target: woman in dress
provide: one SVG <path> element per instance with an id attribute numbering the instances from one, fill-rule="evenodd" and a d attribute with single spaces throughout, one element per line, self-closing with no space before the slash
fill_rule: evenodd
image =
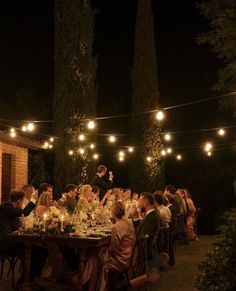
<path id="1" fill-rule="evenodd" d="M 36 212 L 38 216 L 42 217 L 45 212 L 48 211 L 49 207 L 54 206 L 56 206 L 55 202 L 53 200 L 53 186 L 47 183 L 42 183 L 44 184 L 41 184 L 38 190 L 39 199 L 38 200 L 36 207 Z"/>

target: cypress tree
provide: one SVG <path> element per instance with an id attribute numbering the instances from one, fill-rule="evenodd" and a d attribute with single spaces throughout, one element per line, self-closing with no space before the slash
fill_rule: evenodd
<path id="1" fill-rule="evenodd" d="M 162 181 L 161 172 L 161 168 L 160 149 L 162 144 L 160 134 L 161 129 L 153 114 L 138 114 L 141 112 L 159 109 L 158 108 L 159 102 L 159 97 L 157 73 L 157 64 L 155 43 L 154 22 L 151 0 L 139 0 L 137 10 L 136 22 L 135 43 L 132 77 L 132 85 L 133 89 L 132 98 L 132 111 L 133 115 L 132 120 L 132 131 L 133 141 L 138 145 L 137 152 L 130 171 L 130 182 L 131 186 L 138 191 L 155 191 Z M 151 161 L 147 161 L 146 156 L 151 156 Z"/>
<path id="2" fill-rule="evenodd" d="M 96 103 L 95 84 L 96 58 L 94 58 L 92 49 L 93 39 L 93 14 L 89 0 L 55 0 L 55 11 L 54 15 L 55 31 L 55 60 L 54 101 L 53 105 L 54 115 L 54 129 L 55 135 L 59 137 L 56 142 L 55 157 L 55 180 L 58 190 L 62 191 L 66 183 L 74 183 L 78 184 L 83 183 L 87 179 L 88 161 L 88 155 L 87 150 L 83 156 L 77 155 L 72 158 L 68 155 L 68 151 L 72 148 L 76 153 L 80 145 L 78 138 L 79 134 L 85 130 L 85 123 L 84 119 L 95 116 Z"/>

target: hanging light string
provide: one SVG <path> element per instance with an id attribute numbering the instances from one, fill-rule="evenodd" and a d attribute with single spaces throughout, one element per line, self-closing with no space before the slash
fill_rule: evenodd
<path id="1" fill-rule="evenodd" d="M 227 97 L 232 97 L 230 96 L 236 95 L 236 91 L 216 96 L 197 100 L 176 105 L 165 107 L 161 109 L 165 111 L 178 108 L 183 107 L 189 106 L 201 103 L 219 99 Z M 115 115 L 107 116 L 95 117 L 94 120 L 103 120 L 115 118 L 120 118 L 133 116 L 146 114 L 150 113 L 154 113 L 158 111 L 158 109 L 154 109 L 156 110 L 142 111 L 144 112 L 131 113 Z M 33 121 L 31 120 L 26 120 L 0 119 L 0 121 L 11 122 L 18 122 L 25 123 Z M 55 121 L 53 120 L 36 120 L 33 122 L 38 123 L 52 123 Z M 86 118 L 83 120 L 87 121 L 91 119 Z"/>

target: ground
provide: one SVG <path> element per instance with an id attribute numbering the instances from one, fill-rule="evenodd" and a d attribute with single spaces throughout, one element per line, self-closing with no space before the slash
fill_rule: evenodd
<path id="1" fill-rule="evenodd" d="M 173 267 L 169 267 L 161 273 L 161 278 L 156 287 L 152 287 L 152 291 L 195 291 L 197 290 L 194 286 L 198 272 L 198 266 L 205 258 L 207 251 L 211 249 L 213 243 L 217 241 L 218 236 L 200 236 L 200 242 L 193 242 L 188 245 L 178 246 L 176 252 L 176 265 Z M 49 281 L 46 285 L 46 291 L 74 291 L 74 288 L 69 284 L 63 283 L 57 284 Z M 6 278 L 6 273 L 4 276 L 4 280 L 0 281 L 0 291 L 12 291 L 11 285 L 10 278 Z"/>

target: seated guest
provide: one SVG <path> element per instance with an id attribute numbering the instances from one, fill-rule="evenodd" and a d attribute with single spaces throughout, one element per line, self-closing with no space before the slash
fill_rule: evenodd
<path id="1" fill-rule="evenodd" d="M 142 212 L 146 213 L 144 218 L 138 227 L 136 231 L 137 238 L 138 238 L 144 235 L 148 234 L 148 235 L 159 231 L 161 223 L 160 217 L 156 211 L 154 205 L 154 201 L 153 197 L 150 193 L 146 192 L 142 192 L 139 201 L 139 206 Z"/>
<path id="2" fill-rule="evenodd" d="M 34 186 L 30 184 L 26 184 L 28 185 L 24 185 L 22 189 L 25 195 L 23 200 L 22 209 L 23 209 L 27 206 L 30 201 L 31 197 L 35 190 Z"/>
<path id="3" fill-rule="evenodd" d="M 156 207 L 159 212 L 161 220 L 161 226 L 165 226 L 165 227 L 169 226 L 169 224 L 171 220 L 171 213 L 170 209 L 166 206 L 163 205 L 163 195 L 158 191 L 157 190 L 154 194 L 154 196 Z"/>
<path id="4" fill-rule="evenodd" d="M 76 185 L 72 184 L 67 184 L 65 188 L 65 197 L 61 198 L 58 202 L 59 206 L 62 206 L 66 208 L 69 214 L 72 214 L 74 211 L 77 205 L 76 197 L 77 195 L 78 187 Z"/>
<path id="5" fill-rule="evenodd" d="M 81 186 L 79 196 L 78 206 L 88 206 L 93 202 L 96 200 L 96 196 L 92 191 L 92 187 L 88 184 L 86 184 Z"/>
<path id="6" fill-rule="evenodd" d="M 40 216 L 42 216 L 44 212 L 46 212 L 51 206 L 55 206 L 55 204 L 53 200 L 53 186 L 47 183 L 44 183 L 40 185 L 38 191 L 39 198 L 36 207 L 36 213 Z"/>
<path id="7" fill-rule="evenodd" d="M 10 201 L 3 203 L 0 207 L 0 252 L 14 255 L 19 257 L 24 258 L 24 244 L 14 242 L 8 235 L 10 233 L 18 229 L 19 227 L 19 217 L 23 216 L 28 216 L 35 207 L 36 200 L 33 194 L 30 201 L 26 207 L 22 210 L 22 206 L 24 195 L 25 195 L 23 191 L 15 191 L 10 192 Z M 31 253 L 30 281 L 33 281 L 34 278 L 40 276 L 42 270 L 48 255 L 48 252 L 44 249 L 40 247 L 33 245 Z M 18 282 L 23 282 L 23 274 Z"/>

